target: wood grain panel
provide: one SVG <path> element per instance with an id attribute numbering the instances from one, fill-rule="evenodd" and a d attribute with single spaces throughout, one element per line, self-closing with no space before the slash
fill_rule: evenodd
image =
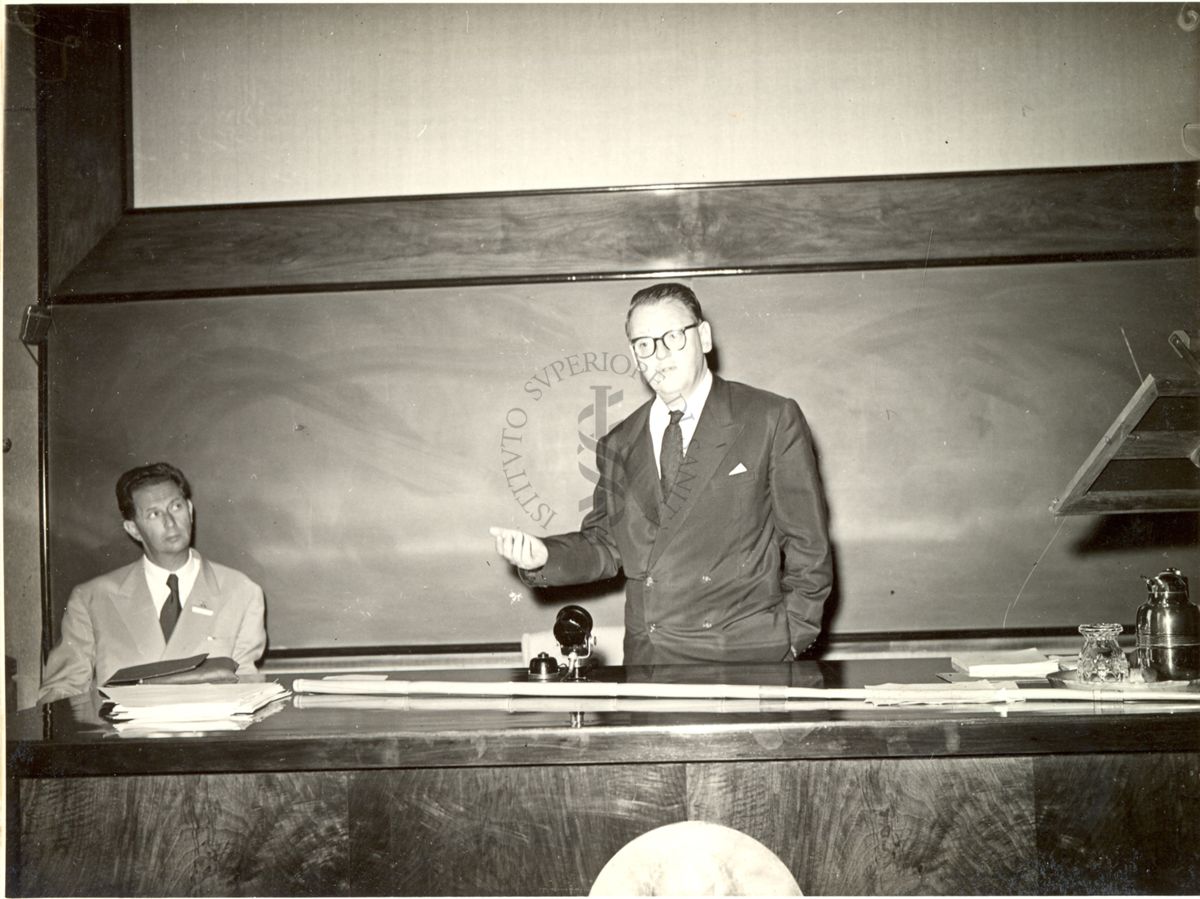
<path id="1" fill-rule="evenodd" d="M 1055 513 L 1060 514 L 1087 515 L 1136 512 L 1186 512 L 1200 509 L 1200 490 L 1186 490 L 1161 491 L 1155 494 L 1149 494 L 1144 490 L 1110 490 L 1086 495 L 1073 502 L 1069 513 Z"/>
<path id="2" fill-rule="evenodd" d="M 1038 758 L 1033 765 L 1036 784 L 1039 870 L 1038 892 L 1044 894 L 1200 894 L 1200 754 L 1196 753 L 1132 754 Z"/>
<path id="3" fill-rule="evenodd" d="M 752 761 L 686 764 L 505 766 L 265 775 L 202 775 L 41 779 L 18 781 L 15 851 L 10 846 L 8 895 L 585 895 L 603 866 L 626 843 L 651 829 L 680 820 L 703 820 L 735 828 L 754 837 L 781 858 L 808 895 L 1093 894 L 1195 894 L 1200 886 L 1200 755 L 1182 752 L 1046 757 Z"/>
<path id="4" fill-rule="evenodd" d="M 191 296 L 626 277 L 688 273 L 764 272 L 953 265 L 979 262 L 1194 256 L 1196 233 L 1192 209 L 1196 166 L 1157 165 L 1022 172 L 446 197 L 129 211 L 56 291 L 55 302 L 166 296 Z"/>
<path id="5" fill-rule="evenodd" d="M 346 893 L 347 827 L 345 773 L 312 773 L 305 775 L 283 774 L 51 779 L 20 782 L 20 869 L 9 883 L 10 895 L 49 896 L 174 896 L 337 895 Z"/>
<path id="6" fill-rule="evenodd" d="M 786 863 L 806 894 L 870 895 L 889 894 L 1011 894 L 1032 892 L 1035 843 L 1031 764 L 1023 759 L 861 760 L 688 765 L 688 817 L 731 826 L 760 840 Z"/>
<path id="7" fill-rule="evenodd" d="M 37 8 L 38 113 L 42 147 L 40 183 L 44 202 L 43 242 L 46 288 L 50 293 L 118 220 L 126 208 L 125 111 L 125 55 L 128 45 L 128 10 L 118 5 L 87 8 L 43 6 Z"/>
<path id="8" fill-rule="evenodd" d="M 1200 434 L 1177 431 L 1135 431 L 1128 436 L 1114 455 L 1114 459 L 1168 459 L 1189 457 L 1200 445 Z"/>
<path id="9" fill-rule="evenodd" d="M 608 859 L 630 840 L 649 829 L 684 819 L 684 774 L 682 765 L 642 766 L 525 767 L 367 772 L 356 774 L 350 787 L 353 895 L 585 895 Z"/>

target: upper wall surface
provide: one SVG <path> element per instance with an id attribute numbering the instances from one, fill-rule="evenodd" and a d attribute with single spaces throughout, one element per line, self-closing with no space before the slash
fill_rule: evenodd
<path id="1" fill-rule="evenodd" d="M 1184 124 L 1200 121 L 1200 33 L 1188 5 L 1147 3 L 1059 4 L 617 4 L 133 5 L 131 20 L 134 202 L 138 207 L 631 185 L 884 175 L 1160 162 L 1189 159 L 1182 140 Z"/>

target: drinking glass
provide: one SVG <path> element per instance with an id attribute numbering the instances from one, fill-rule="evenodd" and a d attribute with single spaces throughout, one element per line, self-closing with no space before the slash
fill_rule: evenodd
<path id="1" fill-rule="evenodd" d="M 1094 623 L 1079 625 L 1078 630 L 1083 636 L 1083 643 L 1078 662 L 1078 677 L 1081 682 L 1090 683 L 1108 683 L 1121 682 L 1128 679 L 1130 668 L 1126 655 L 1118 644 L 1117 637 L 1123 630 L 1123 625 L 1116 623 Z"/>

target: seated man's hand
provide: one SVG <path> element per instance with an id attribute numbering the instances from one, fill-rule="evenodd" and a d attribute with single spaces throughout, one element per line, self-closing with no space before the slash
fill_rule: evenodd
<path id="1" fill-rule="evenodd" d="M 515 529 L 492 527 L 488 530 L 494 538 L 497 553 L 518 568 L 529 570 L 541 568 L 548 560 L 548 551 L 543 541 L 536 537 Z"/>

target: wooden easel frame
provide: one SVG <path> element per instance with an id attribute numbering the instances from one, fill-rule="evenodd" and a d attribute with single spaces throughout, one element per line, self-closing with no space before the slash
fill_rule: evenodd
<path id="1" fill-rule="evenodd" d="M 1156 401 L 1162 397 L 1194 397 L 1200 403 L 1200 382 L 1163 379 L 1148 375 L 1070 482 L 1062 498 L 1053 501 L 1049 510 L 1056 515 L 1187 511 L 1200 510 L 1200 489 L 1158 489 L 1093 491 L 1093 487 L 1109 462 L 1115 460 L 1171 460 L 1186 459 L 1200 468 L 1200 430 L 1137 430 L 1138 425 Z"/>

